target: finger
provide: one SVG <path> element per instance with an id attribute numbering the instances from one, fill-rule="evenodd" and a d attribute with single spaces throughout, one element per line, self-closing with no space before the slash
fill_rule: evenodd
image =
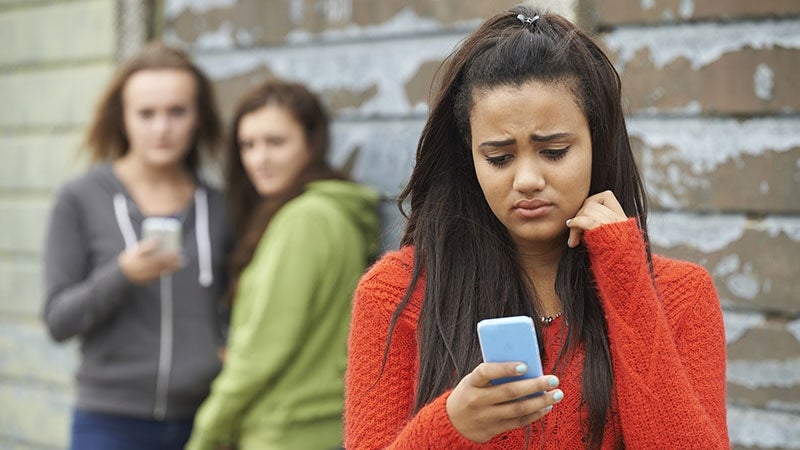
<path id="1" fill-rule="evenodd" d="M 545 376 L 529 379 L 523 379 L 493 386 L 485 389 L 486 393 L 486 401 L 490 404 L 505 404 L 516 400 L 525 399 L 535 399 L 542 396 L 541 394 L 558 387 L 559 381 L 557 377 L 550 375 Z M 545 399 L 534 403 L 532 407 L 529 411 L 516 414 L 531 413 L 537 409 L 541 409 L 549 404 L 549 400 Z"/>
<path id="2" fill-rule="evenodd" d="M 552 410 L 552 406 L 548 406 L 548 407 L 537 411 L 533 413 L 513 418 L 500 420 L 498 426 L 504 429 L 512 429 L 526 426 L 542 418 Z"/>
<path id="3" fill-rule="evenodd" d="M 553 405 L 559 402 L 563 399 L 563 392 L 559 389 L 555 389 L 535 397 L 526 398 L 498 405 L 496 407 L 495 413 L 498 418 L 505 420 L 511 420 L 540 413 L 547 412 L 551 409 Z"/>
<path id="4" fill-rule="evenodd" d="M 587 201 L 592 201 L 607 208 L 611 210 L 618 215 L 625 216 L 624 210 L 616 197 L 612 191 L 607 190 L 594 195 L 587 198 Z"/>
<path id="5" fill-rule="evenodd" d="M 145 238 L 137 243 L 135 248 L 137 252 L 141 254 L 146 255 L 156 252 L 160 246 L 160 242 L 156 239 L 152 238 Z"/>
<path id="6" fill-rule="evenodd" d="M 526 364 L 519 362 L 509 362 L 505 363 L 481 363 L 468 375 L 470 384 L 477 387 L 485 387 L 490 385 L 490 381 L 501 378 L 512 377 L 516 377 L 522 375 L 527 372 L 528 368 Z"/>
<path id="7" fill-rule="evenodd" d="M 583 233 L 583 229 L 576 226 L 571 226 L 573 219 L 569 219 L 571 220 L 567 220 L 567 225 L 570 229 L 568 238 L 567 243 L 568 247 L 573 248 L 579 245 Z"/>

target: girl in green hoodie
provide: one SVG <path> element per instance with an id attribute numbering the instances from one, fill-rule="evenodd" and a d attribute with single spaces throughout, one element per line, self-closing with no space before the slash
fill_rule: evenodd
<path id="1" fill-rule="evenodd" d="M 329 119 L 317 97 L 300 84 L 271 80 L 246 95 L 237 106 L 232 124 L 226 176 L 230 203 L 240 242 L 232 260 L 232 317 L 224 365 L 198 415 L 187 450 L 218 449 L 233 446 L 240 450 L 272 449 L 326 449 L 340 446 L 342 437 L 343 375 L 347 358 L 346 346 L 353 289 L 375 251 L 379 225 L 377 213 L 378 194 L 371 189 L 351 182 L 330 168 L 326 160 L 329 143 Z"/>

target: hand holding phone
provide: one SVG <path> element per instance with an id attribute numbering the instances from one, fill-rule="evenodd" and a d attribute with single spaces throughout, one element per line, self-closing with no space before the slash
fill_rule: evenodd
<path id="1" fill-rule="evenodd" d="M 163 251 L 179 253 L 181 250 L 181 222 L 177 219 L 169 217 L 147 217 L 142 223 L 142 235 L 143 239 L 153 239 L 159 242 L 159 250 Z"/>
<path id="2" fill-rule="evenodd" d="M 478 335 L 484 362 L 524 362 L 528 367 L 527 372 L 517 377 L 508 377 L 491 380 L 491 384 L 500 384 L 527 378 L 539 378 L 543 373 L 536 334 L 531 317 L 525 316 L 506 317 L 482 320 L 477 325 Z"/>

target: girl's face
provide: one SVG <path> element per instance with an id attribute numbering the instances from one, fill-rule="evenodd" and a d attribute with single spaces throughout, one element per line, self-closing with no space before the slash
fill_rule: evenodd
<path id="1" fill-rule="evenodd" d="M 588 195 L 591 181 L 592 149 L 589 127 L 585 116 L 567 84 L 531 81 L 516 87 L 503 86 L 474 92 L 474 104 L 470 117 L 473 161 L 479 183 L 489 206 L 496 216 L 505 226 L 519 249 L 544 250 L 566 246 L 568 231 L 565 222 L 576 214 Z"/>
<path id="2" fill-rule="evenodd" d="M 198 113 L 196 103 L 196 82 L 194 76 L 188 71 L 177 69 L 149 69 L 136 72 L 129 77 L 122 90 L 123 112 L 124 124 L 129 146 L 126 156 L 134 158 L 148 166 L 159 167 L 181 165 L 193 142 L 198 121 Z"/>
<path id="3" fill-rule="evenodd" d="M 311 158 L 304 131 L 301 125 L 287 109 L 280 106 L 268 105 L 241 117 L 237 130 L 241 159 L 246 172 L 261 197 L 273 196 L 284 193 L 310 162 Z"/>

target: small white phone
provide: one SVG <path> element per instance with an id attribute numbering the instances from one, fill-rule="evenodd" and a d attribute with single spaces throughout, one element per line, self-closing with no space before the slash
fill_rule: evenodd
<path id="1" fill-rule="evenodd" d="M 484 362 L 524 362 L 528 367 L 528 371 L 520 376 L 502 378 L 491 380 L 491 384 L 499 384 L 527 378 L 535 378 L 543 375 L 541 360 L 536 335 L 532 318 L 528 316 L 507 317 L 481 320 L 477 325 L 478 335 Z"/>
<path id="2" fill-rule="evenodd" d="M 163 251 L 176 252 L 181 252 L 181 243 L 182 237 L 181 222 L 177 219 L 169 217 L 148 217 L 143 220 L 142 225 L 142 235 L 143 239 L 153 238 L 159 242 L 159 249 Z"/>

